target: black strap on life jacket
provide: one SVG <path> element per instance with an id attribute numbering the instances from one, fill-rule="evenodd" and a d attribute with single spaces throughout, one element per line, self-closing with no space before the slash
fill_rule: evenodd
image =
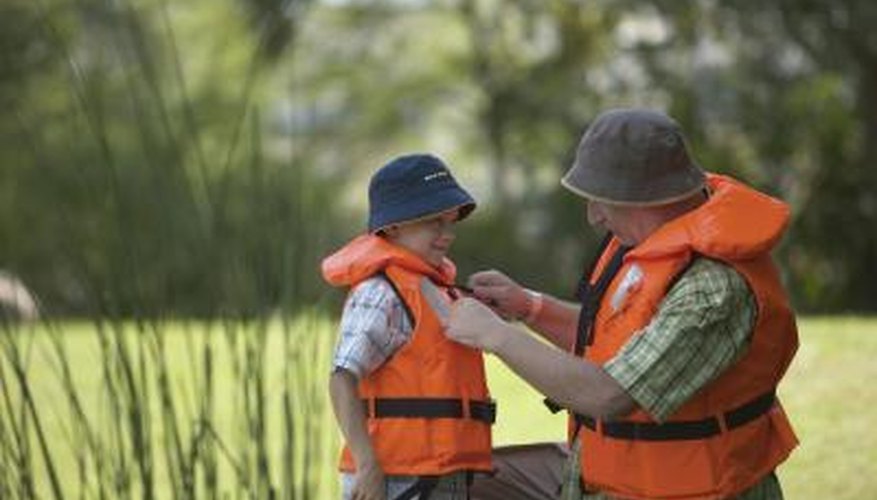
<path id="1" fill-rule="evenodd" d="M 582 305 L 579 315 L 574 353 L 578 357 L 582 356 L 586 347 L 592 344 L 593 338 L 591 331 L 591 327 L 606 291 L 608 287 L 622 266 L 624 256 L 631 247 L 619 246 L 595 284 L 591 285 L 588 276 L 582 278 L 580 286 L 579 298 Z"/>
<path id="2" fill-rule="evenodd" d="M 625 440 L 658 441 L 692 440 L 709 438 L 722 432 L 723 427 L 728 431 L 742 426 L 764 415 L 777 403 L 774 389 L 753 399 L 748 402 L 717 417 L 711 417 L 699 420 L 673 421 L 663 423 L 623 421 L 601 421 L 599 431 L 603 436 Z M 597 431 L 597 421 L 588 415 L 574 414 L 575 420 L 579 426 L 583 426 L 592 431 Z"/>
<path id="3" fill-rule="evenodd" d="M 399 300 L 408 318 L 412 331 L 416 326 L 415 317 L 412 310 L 404 299 L 399 289 L 391 278 L 387 275 L 386 270 L 383 269 L 376 274 L 383 278 L 392 288 Z"/>
<path id="4" fill-rule="evenodd" d="M 415 482 L 401 493 L 393 500 L 412 500 L 416 498 L 418 500 L 428 500 L 439 481 L 438 476 L 419 476 Z"/>
<path id="5" fill-rule="evenodd" d="M 496 418 L 496 403 L 492 401 L 468 400 L 467 405 L 463 399 L 453 398 L 376 398 L 363 400 L 368 418 L 451 418 L 460 419 L 467 418 L 493 425 Z"/>
<path id="6" fill-rule="evenodd" d="M 573 351 L 577 357 L 581 357 L 586 346 L 592 344 L 591 327 L 600 305 L 603 296 L 622 265 L 624 256 L 630 247 L 620 246 L 618 248 L 594 285 L 590 285 L 590 278 L 598 261 L 611 240 L 611 233 L 606 236 L 601 244 L 600 249 L 596 257 L 589 266 L 588 271 L 581 277 L 577 290 L 577 297 L 581 304 L 576 333 L 576 337 Z M 547 398 L 543 402 L 554 414 L 564 409 L 557 403 Z"/>

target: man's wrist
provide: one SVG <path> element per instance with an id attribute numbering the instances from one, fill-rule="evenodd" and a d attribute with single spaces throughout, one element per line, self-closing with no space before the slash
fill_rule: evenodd
<path id="1" fill-rule="evenodd" d="M 542 293 L 533 291 L 525 288 L 524 291 L 527 296 L 527 310 L 526 314 L 522 319 L 525 323 L 530 324 L 536 320 L 544 307 L 544 296 Z"/>

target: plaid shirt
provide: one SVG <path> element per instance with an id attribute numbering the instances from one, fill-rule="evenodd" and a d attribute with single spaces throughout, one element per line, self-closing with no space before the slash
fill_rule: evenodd
<path id="1" fill-rule="evenodd" d="M 345 304 L 341 317 L 339 337 L 335 352 L 333 364 L 335 369 L 342 368 L 351 372 L 359 378 L 367 376 L 383 364 L 386 360 L 410 339 L 412 328 L 403 304 L 390 284 L 383 277 L 373 277 L 358 284 L 352 291 Z"/>
<path id="2" fill-rule="evenodd" d="M 757 305 L 753 295 L 741 275 L 728 266 L 706 258 L 700 258 L 693 263 L 667 294 L 650 324 L 630 339 L 614 357 L 604 364 L 603 369 L 623 387 L 639 406 L 657 421 L 662 422 L 745 353 L 754 324 Z M 579 439 L 570 455 L 562 499 L 567 500 L 595 500 L 608 498 L 602 494 L 584 495 L 579 491 Z M 782 494 L 776 475 L 771 474 L 736 498 L 742 500 L 780 499 Z"/>

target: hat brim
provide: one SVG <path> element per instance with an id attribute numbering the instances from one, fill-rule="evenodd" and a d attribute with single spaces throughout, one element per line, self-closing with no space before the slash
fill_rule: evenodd
<path id="1" fill-rule="evenodd" d="M 697 186 L 683 193 L 654 200 L 642 201 L 629 201 L 612 199 L 600 196 L 586 191 L 570 183 L 566 178 L 561 178 L 561 185 L 578 196 L 589 200 L 612 205 L 635 207 L 651 207 L 665 205 L 686 199 L 705 189 L 706 185 Z"/>
<path id="2" fill-rule="evenodd" d="M 477 206 L 474 200 L 466 192 L 459 188 L 454 188 L 443 191 L 437 195 L 433 194 L 426 198 L 413 203 L 409 201 L 401 205 L 385 211 L 384 216 L 373 217 L 369 222 L 369 232 L 373 234 L 381 231 L 392 225 L 413 223 L 454 209 L 459 209 L 458 221 L 463 220 L 471 214 Z M 387 215 L 392 212 L 392 216 Z"/>
<path id="3" fill-rule="evenodd" d="M 560 180 L 561 185 L 578 196 L 591 200 L 620 206 L 645 207 L 665 205 L 686 199 L 702 190 L 706 187 L 706 173 L 696 162 L 688 161 L 683 169 L 661 179 L 646 180 L 641 178 L 627 179 L 631 181 L 626 184 L 619 178 L 610 183 L 596 175 L 594 168 L 582 168 L 581 159 L 577 161 Z"/>

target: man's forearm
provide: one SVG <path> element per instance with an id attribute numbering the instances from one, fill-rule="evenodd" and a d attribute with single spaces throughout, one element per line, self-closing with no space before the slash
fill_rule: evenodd
<path id="1" fill-rule="evenodd" d="M 497 343 L 488 349 L 495 354 L 517 374 L 540 392 L 564 407 L 576 412 L 598 417 L 613 417 L 629 413 L 636 405 L 616 381 L 603 371 L 601 367 L 591 362 L 553 348 L 542 343 L 510 325 L 505 325 L 506 330 L 496 335 Z"/>
<path id="2" fill-rule="evenodd" d="M 544 338 L 562 350 L 568 351 L 572 349 L 577 327 L 580 305 L 561 300 L 543 293 L 543 305 L 538 314 L 524 323 Z"/>

